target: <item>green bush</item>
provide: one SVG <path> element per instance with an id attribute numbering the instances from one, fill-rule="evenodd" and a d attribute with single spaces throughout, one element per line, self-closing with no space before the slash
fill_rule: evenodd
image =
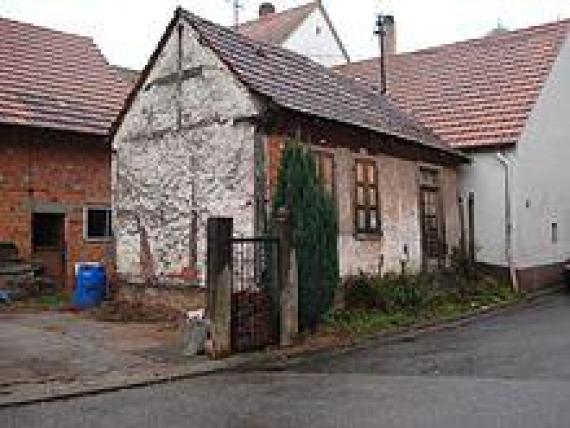
<path id="1" fill-rule="evenodd" d="M 383 276 L 361 274 L 346 278 L 344 282 L 345 306 L 348 311 L 379 311 L 389 315 L 402 312 L 410 314 L 427 313 L 439 313 L 446 307 L 467 307 L 482 306 L 507 300 L 515 296 L 507 283 L 503 283 L 490 276 L 485 276 L 475 268 L 463 265 L 458 268 L 452 264 L 449 268 L 437 273 L 400 274 L 388 273 Z"/>
<path id="2" fill-rule="evenodd" d="M 277 213 L 281 207 L 286 207 L 292 215 L 293 235 L 293 244 L 297 253 L 299 280 L 299 321 L 301 330 L 314 330 L 323 316 L 332 306 L 334 291 L 340 283 L 339 276 L 337 241 L 338 237 L 337 214 L 332 200 L 317 178 L 315 162 L 312 155 L 301 142 L 289 142 L 284 149 L 280 170 L 278 175 L 276 192 L 273 200 L 272 213 Z"/>
<path id="3" fill-rule="evenodd" d="M 413 312 L 430 305 L 437 296 L 437 292 L 433 276 L 426 274 L 413 275 L 388 273 L 382 277 L 362 274 L 345 279 L 345 304 L 348 309 L 373 309 L 390 313 L 403 310 Z"/>

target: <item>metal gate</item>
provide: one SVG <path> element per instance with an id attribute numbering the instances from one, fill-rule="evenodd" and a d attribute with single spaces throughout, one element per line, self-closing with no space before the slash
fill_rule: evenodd
<path id="1" fill-rule="evenodd" d="M 268 345 L 277 343 L 279 335 L 279 295 L 278 276 L 280 259 L 279 254 L 279 242 L 277 238 L 263 237 L 259 238 L 232 238 L 232 281 L 231 304 L 231 345 L 233 353 L 260 349 Z"/>

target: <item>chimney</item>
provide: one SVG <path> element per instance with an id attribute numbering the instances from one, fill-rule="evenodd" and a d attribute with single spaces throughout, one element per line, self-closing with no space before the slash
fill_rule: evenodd
<path id="1" fill-rule="evenodd" d="M 385 35 L 385 55 L 391 55 L 396 53 L 397 44 L 396 33 L 396 28 L 395 19 L 393 15 L 385 15 L 384 27 Z"/>
<path id="2" fill-rule="evenodd" d="M 276 10 L 274 5 L 270 2 L 264 2 L 260 4 L 259 9 L 259 17 L 262 18 L 270 15 L 275 13 Z"/>
<path id="3" fill-rule="evenodd" d="M 387 63 L 386 58 L 396 52 L 396 43 L 395 20 L 393 15 L 378 14 L 376 18 L 376 26 L 374 32 L 375 35 L 379 36 L 380 59 L 380 90 L 381 94 L 385 94 L 387 90 Z"/>

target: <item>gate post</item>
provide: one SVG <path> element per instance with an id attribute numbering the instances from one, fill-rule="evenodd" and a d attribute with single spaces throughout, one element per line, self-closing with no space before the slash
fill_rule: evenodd
<path id="1" fill-rule="evenodd" d="M 233 220 L 229 218 L 213 217 L 207 220 L 207 286 L 208 296 L 207 315 L 211 324 L 212 358 L 222 358 L 231 353 L 231 304 L 232 282 L 232 248 Z"/>
<path id="2" fill-rule="evenodd" d="M 277 212 L 276 221 L 277 235 L 279 239 L 279 253 L 280 257 L 279 270 L 279 284 L 281 288 L 280 332 L 280 346 L 289 346 L 299 330 L 298 311 L 298 271 L 296 255 L 292 240 L 292 228 L 290 214 L 284 207 Z"/>

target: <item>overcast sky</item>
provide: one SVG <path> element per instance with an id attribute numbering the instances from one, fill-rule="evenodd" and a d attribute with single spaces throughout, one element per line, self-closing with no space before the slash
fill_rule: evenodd
<path id="1" fill-rule="evenodd" d="M 570 0 L 324 0 L 325 5 L 352 58 L 359 59 L 377 54 L 377 43 L 373 37 L 374 15 L 381 11 L 392 13 L 396 16 L 398 45 L 398 50 L 407 51 L 480 36 L 497 26 L 498 22 L 508 28 L 514 29 L 570 17 Z M 218 23 L 228 25 L 232 23 L 232 0 L 0 0 L 0 16 L 85 35 L 92 37 L 111 63 L 139 69 L 143 66 L 159 39 L 176 6 L 180 5 L 193 12 Z M 256 18 L 259 4 L 262 0 L 242 0 L 241 20 Z M 278 11 L 307 2 L 307 0 L 273 0 Z"/>

